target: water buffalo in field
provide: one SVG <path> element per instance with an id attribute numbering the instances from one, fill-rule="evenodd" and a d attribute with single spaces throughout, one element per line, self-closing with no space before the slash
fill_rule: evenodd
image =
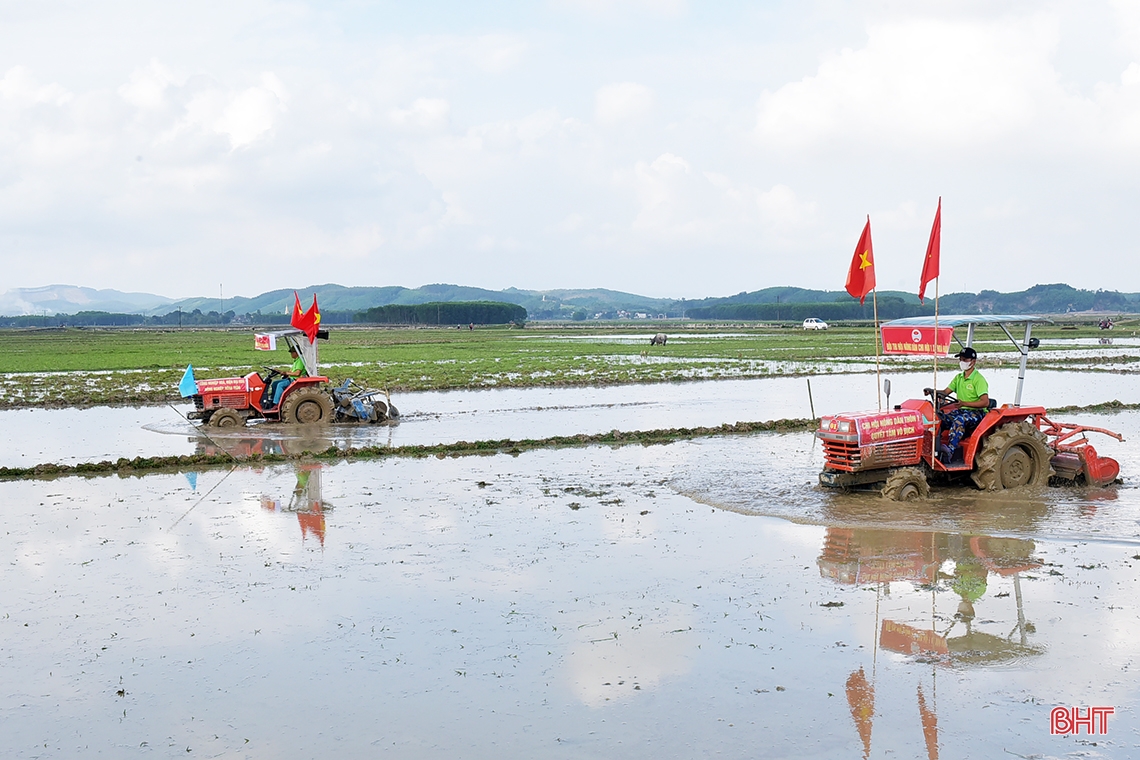
<path id="1" fill-rule="evenodd" d="M 664 333 L 659 333 L 651 338 L 650 345 L 666 345 L 667 337 Z"/>

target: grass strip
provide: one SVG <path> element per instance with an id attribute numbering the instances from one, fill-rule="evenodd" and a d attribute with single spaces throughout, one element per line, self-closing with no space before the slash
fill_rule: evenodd
<path id="1" fill-rule="evenodd" d="M 1109 401 L 1097 404 L 1081 406 L 1075 405 L 1054 408 L 1046 410 L 1048 414 L 1073 413 L 1107 413 L 1121 411 L 1140 410 L 1140 403 L 1125 403 L 1118 400 Z"/>
<path id="2" fill-rule="evenodd" d="M 663 444 L 695 438 L 765 432 L 796 432 L 815 429 L 819 421 L 807 419 L 783 419 L 767 422 L 740 422 L 712 427 L 680 428 L 625 432 L 616 430 L 592 435 L 583 434 L 519 440 L 506 439 L 419 446 L 376 446 L 340 448 L 333 446 L 318 452 L 305 451 L 298 454 L 259 454 L 246 457 L 237 457 L 226 454 L 205 454 L 125 458 L 73 465 L 49 463 L 23 468 L 0 467 L 0 480 L 52 478 L 64 476 L 117 474 L 125 476 L 163 470 L 231 466 L 236 462 L 247 465 L 280 463 L 301 460 L 333 461 L 393 458 L 457 457 L 474 455 L 517 454 L 530 450 L 600 445 Z"/>

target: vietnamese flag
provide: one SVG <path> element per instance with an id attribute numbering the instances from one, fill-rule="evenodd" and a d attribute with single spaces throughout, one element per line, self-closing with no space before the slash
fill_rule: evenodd
<path id="1" fill-rule="evenodd" d="M 291 320 L 291 325 L 297 329 L 305 333 L 309 339 L 311 344 L 315 341 L 320 322 L 320 315 L 318 307 L 316 294 L 314 294 L 313 303 L 311 307 L 302 314 L 299 299 L 295 291 L 295 304 L 293 314 Z"/>
<path id="2" fill-rule="evenodd" d="M 316 294 L 314 292 L 313 303 L 309 310 L 306 311 L 304 317 L 306 321 L 307 327 L 305 331 L 308 336 L 311 344 L 315 341 L 321 320 Z"/>
<path id="3" fill-rule="evenodd" d="M 923 301 L 927 284 L 931 281 L 939 277 L 940 259 L 941 202 L 940 197 L 932 229 L 924 262 L 918 296 L 921 303 Z"/>
<path id="4" fill-rule="evenodd" d="M 295 303 L 291 317 L 290 324 L 297 329 L 304 329 L 301 325 L 303 318 L 303 314 L 299 300 L 299 296 L 295 290 Z"/>
<path id="5" fill-rule="evenodd" d="M 309 344 L 317 340 L 317 331 L 320 327 L 320 311 L 317 307 L 317 293 L 312 294 L 312 304 L 308 311 L 301 313 L 301 301 L 294 290 L 293 295 L 293 317 L 289 324 L 298 329 L 303 333 L 309 336 Z"/>
<path id="6" fill-rule="evenodd" d="M 846 290 L 853 297 L 859 298 L 862 306 L 866 295 L 875 288 L 875 276 L 869 216 L 867 222 L 862 233 L 852 259 L 846 282 Z"/>

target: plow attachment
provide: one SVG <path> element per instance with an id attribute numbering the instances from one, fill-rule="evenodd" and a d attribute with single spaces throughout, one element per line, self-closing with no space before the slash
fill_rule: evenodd
<path id="1" fill-rule="evenodd" d="M 350 377 L 341 385 L 331 389 L 336 421 L 375 423 L 395 422 L 400 414 L 391 402 L 387 391 L 365 388 L 356 385 Z"/>
<path id="2" fill-rule="evenodd" d="M 1085 436 L 1089 432 L 1099 433 L 1123 441 L 1123 435 L 1102 428 L 1054 422 L 1042 416 L 1039 420 L 1042 432 L 1049 438 L 1049 445 L 1056 452 L 1051 462 L 1057 477 L 1073 481 L 1083 480 L 1090 485 L 1102 487 L 1117 481 L 1120 470 L 1119 462 L 1109 457 L 1100 456 Z"/>

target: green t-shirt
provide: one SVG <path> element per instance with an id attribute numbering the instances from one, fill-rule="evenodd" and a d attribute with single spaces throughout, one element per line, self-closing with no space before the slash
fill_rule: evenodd
<path id="1" fill-rule="evenodd" d="M 975 368 L 968 379 L 962 373 L 958 373 L 948 385 L 948 389 L 955 394 L 960 402 L 976 402 L 984 395 L 988 394 L 988 383 Z"/>
<path id="2" fill-rule="evenodd" d="M 307 371 L 302 357 L 298 356 L 293 363 L 291 367 L 291 372 L 296 373 L 298 377 L 307 376 Z"/>

